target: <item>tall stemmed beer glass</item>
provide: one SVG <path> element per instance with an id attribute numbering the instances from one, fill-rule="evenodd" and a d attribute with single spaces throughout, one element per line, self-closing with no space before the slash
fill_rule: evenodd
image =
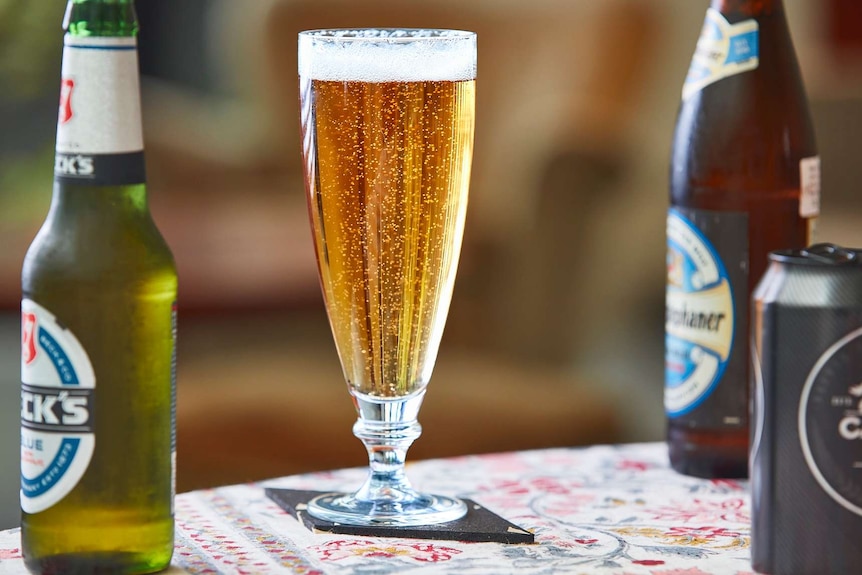
<path id="1" fill-rule="evenodd" d="M 434 365 L 450 303 L 463 234 L 473 145 L 475 108 L 476 34 L 449 30 L 361 29 L 307 31 L 299 34 L 299 66 L 303 148 L 308 204 L 322 289 L 333 336 L 358 417 L 352 432 L 367 446 L 371 473 L 355 494 L 326 494 L 309 502 L 308 512 L 317 518 L 356 525 L 419 525 L 451 521 L 464 515 L 467 507 L 458 499 L 414 491 L 404 473 L 405 452 L 421 432 L 417 417 Z"/>

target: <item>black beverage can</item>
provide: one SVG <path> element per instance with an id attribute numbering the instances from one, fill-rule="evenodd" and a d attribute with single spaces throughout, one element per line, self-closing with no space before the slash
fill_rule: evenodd
<path id="1" fill-rule="evenodd" d="M 750 466 L 752 501 L 751 553 L 755 571 L 776 575 L 823 575 L 857 573 L 862 567 L 862 358 L 862 251 L 819 243 L 806 249 L 771 252 L 769 267 L 752 295 L 752 412 Z"/>

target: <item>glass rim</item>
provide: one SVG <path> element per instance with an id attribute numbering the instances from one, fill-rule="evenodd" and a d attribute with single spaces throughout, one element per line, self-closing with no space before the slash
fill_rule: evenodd
<path id="1" fill-rule="evenodd" d="M 299 32 L 299 37 L 325 42 L 344 42 L 395 43 L 407 43 L 419 41 L 446 41 L 469 40 L 476 38 L 476 33 L 472 31 L 457 29 L 422 28 L 380 27 L 358 27 L 354 28 L 323 28 L 306 30 Z"/>

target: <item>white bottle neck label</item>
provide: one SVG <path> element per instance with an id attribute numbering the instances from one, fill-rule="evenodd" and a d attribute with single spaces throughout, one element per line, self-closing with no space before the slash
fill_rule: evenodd
<path id="1" fill-rule="evenodd" d="M 66 34 L 64 45 L 61 87 L 56 140 L 55 177 L 59 180 L 80 184 L 111 185 L 143 183 L 144 175 L 139 76 L 136 39 L 132 37 L 79 37 Z"/>

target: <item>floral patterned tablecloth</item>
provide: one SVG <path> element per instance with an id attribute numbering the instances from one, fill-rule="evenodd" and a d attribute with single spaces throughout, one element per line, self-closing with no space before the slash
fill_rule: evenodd
<path id="1" fill-rule="evenodd" d="M 697 479 L 680 475 L 669 469 L 665 445 L 654 443 L 567 449 L 554 449 L 475 456 L 410 463 L 409 474 L 419 489 L 468 497 L 536 534 L 536 544 L 520 545 L 358 537 L 311 533 L 264 496 L 263 486 L 317 490 L 343 489 L 357 486 L 365 476 L 361 468 L 280 478 L 256 484 L 238 485 L 177 495 L 176 507 L 177 533 L 172 572 L 199 574 L 253 574 L 288 573 L 349 575 L 457 573 L 461 575 L 517 573 L 521 574 L 598 573 L 606 575 L 704 575 L 715 574 L 750 575 L 749 544 L 749 495 L 747 482 Z M 20 559 L 19 530 L 0 531 L 0 574 L 26 573 Z"/>

